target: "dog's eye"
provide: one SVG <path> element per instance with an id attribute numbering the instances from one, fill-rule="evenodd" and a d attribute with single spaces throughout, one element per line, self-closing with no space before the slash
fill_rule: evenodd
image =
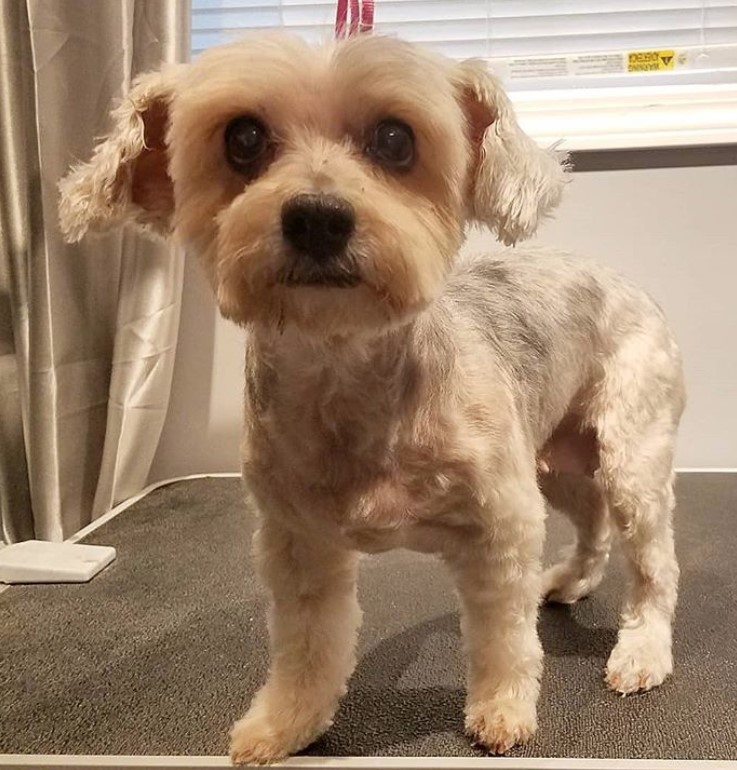
<path id="1" fill-rule="evenodd" d="M 411 167 L 415 157 L 415 143 L 413 131 L 407 124 L 395 119 L 389 119 L 379 122 L 374 130 L 372 139 L 367 149 L 368 153 L 379 162 L 393 169 L 405 170 Z"/>
<path id="2" fill-rule="evenodd" d="M 225 149 L 226 159 L 233 169 L 242 173 L 247 173 L 253 170 L 253 166 L 264 154 L 268 147 L 268 135 L 267 130 L 261 121 L 253 117 L 247 116 L 240 116 L 230 121 L 225 130 Z"/>

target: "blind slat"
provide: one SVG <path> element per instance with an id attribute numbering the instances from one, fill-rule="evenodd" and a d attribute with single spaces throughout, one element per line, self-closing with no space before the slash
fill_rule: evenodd
<path id="1" fill-rule="evenodd" d="M 483 28 L 492 40 L 498 37 L 506 38 L 562 34 L 587 36 L 595 25 L 597 35 L 607 34 L 618 35 L 629 32 L 660 30 L 665 34 L 673 30 L 689 30 L 700 32 L 700 15 L 698 11 L 676 10 L 661 13 L 644 11 L 629 13 L 612 12 L 572 14 L 564 17 L 556 16 L 502 17 L 489 19 L 473 14 L 456 13 L 451 21 L 444 17 L 416 16 L 406 18 L 399 14 L 389 14 L 385 11 L 381 21 L 381 31 L 396 30 L 400 35 L 404 30 L 445 28 L 472 29 Z M 245 16 L 241 14 L 221 14 L 214 18 L 205 18 L 195 28 L 197 32 L 224 30 L 228 31 L 272 24 L 282 19 L 286 26 L 310 27 L 332 24 L 332 17 L 305 8 L 285 9 L 280 13 L 273 11 L 261 11 Z M 710 14 L 708 28 L 703 29 L 706 36 L 714 29 L 737 26 L 737 7 L 714 9 Z"/>
<path id="2" fill-rule="evenodd" d="M 488 39 L 483 28 L 455 29 L 440 26 L 436 29 L 425 27 L 413 30 L 411 34 L 403 34 L 403 38 L 416 42 L 441 46 L 446 43 L 467 43 L 476 53 L 469 53 L 468 57 L 478 54 L 488 42 L 491 57 L 536 56 L 632 49 L 645 47 L 660 48 L 697 46 L 700 42 L 693 30 L 644 30 L 618 35 L 590 33 L 585 37 L 564 34 L 531 36 L 525 41 L 516 37 Z M 204 49 L 222 42 L 233 41 L 244 35 L 244 29 L 235 29 L 222 32 L 197 33 L 193 38 L 197 48 Z M 712 31 L 711 45 L 726 45 L 737 39 L 737 25 Z M 298 25 L 290 28 L 291 33 L 318 40 L 320 27 Z M 333 32 L 332 28 L 323 32 Z"/>
<path id="3" fill-rule="evenodd" d="M 423 6 L 440 6 L 445 8 L 447 18 L 453 18 L 459 5 L 473 5 L 480 16 L 498 16 L 557 15 L 581 12 L 582 4 L 581 0 L 378 0 L 377 5 L 382 10 L 392 6 L 403 7 L 407 13 L 414 13 L 414 9 Z M 734 6 L 733 0 L 599 0 L 596 5 L 597 12 L 624 11 L 686 9 L 698 10 Z M 249 12 L 253 10 L 264 9 L 304 7 L 329 7 L 334 9 L 336 3 L 325 0 L 255 0 L 248 2 L 241 0 L 193 0 L 193 10 L 194 14 L 212 11 L 235 10 Z"/>

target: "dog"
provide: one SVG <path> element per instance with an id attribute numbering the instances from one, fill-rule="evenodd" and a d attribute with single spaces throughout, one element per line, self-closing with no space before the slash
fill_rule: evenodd
<path id="1" fill-rule="evenodd" d="M 456 62 L 400 40 L 363 35 L 319 48 L 276 33 L 208 50 L 193 63 L 142 76 L 113 114 L 114 127 L 87 164 L 77 165 L 61 183 L 60 223 L 69 240 L 127 221 L 198 253 L 223 315 L 248 329 L 242 468 L 260 520 L 253 547 L 259 574 L 269 592 L 271 664 L 267 681 L 230 735 L 234 763 L 269 763 L 305 748 L 329 727 L 355 663 L 355 645 L 361 614 L 356 597 L 357 555 L 401 547 L 436 554 L 447 564 L 458 588 L 468 669 L 465 727 L 471 739 L 493 753 L 503 753 L 534 735 L 543 655 L 536 628 L 540 601 L 574 602 L 594 590 L 604 574 L 612 532 L 618 530 L 631 571 L 617 642 L 606 665 L 606 684 L 622 695 L 658 686 L 672 671 L 671 628 L 679 581 L 672 529 L 674 440 L 685 400 L 680 352 L 661 310 L 643 291 L 610 270 L 558 252 L 518 246 L 558 203 L 567 180 L 565 159 L 538 147 L 520 128 L 501 85 L 480 61 Z M 572 519 L 578 536 L 570 556 L 546 571 L 540 568 L 547 501 Z M 487 225 L 508 248 L 493 256 L 458 256 L 468 227 Z"/>

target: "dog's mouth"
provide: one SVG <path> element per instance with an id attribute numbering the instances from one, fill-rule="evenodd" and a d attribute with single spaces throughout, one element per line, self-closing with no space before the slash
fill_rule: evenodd
<path id="1" fill-rule="evenodd" d="M 302 259 L 297 259 L 279 273 L 277 280 L 283 285 L 289 287 L 351 288 L 356 286 L 362 281 L 356 266 L 350 263 L 340 264 L 334 262 L 324 265 L 317 265 Z"/>
<path id="2" fill-rule="evenodd" d="M 345 288 L 354 287 L 360 283 L 360 277 L 353 275 L 340 276 L 338 275 L 323 275 L 321 276 L 293 276 L 285 278 L 282 283 L 289 287 L 322 287 Z"/>

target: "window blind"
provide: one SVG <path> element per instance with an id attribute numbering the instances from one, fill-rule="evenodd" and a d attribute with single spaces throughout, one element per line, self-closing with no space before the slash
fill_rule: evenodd
<path id="1" fill-rule="evenodd" d="M 374 29 L 378 33 L 420 42 L 454 58 L 486 57 L 512 90 L 539 90 L 641 85 L 737 83 L 737 0 L 601 0 L 585 3 L 580 0 L 376 0 Z M 335 13 L 335 0 L 192 0 L 192 50 L 194 56 L 208 47 L 238 38 L 246 32 L 282 27 L 313 42 L 332 38 Z"/>

